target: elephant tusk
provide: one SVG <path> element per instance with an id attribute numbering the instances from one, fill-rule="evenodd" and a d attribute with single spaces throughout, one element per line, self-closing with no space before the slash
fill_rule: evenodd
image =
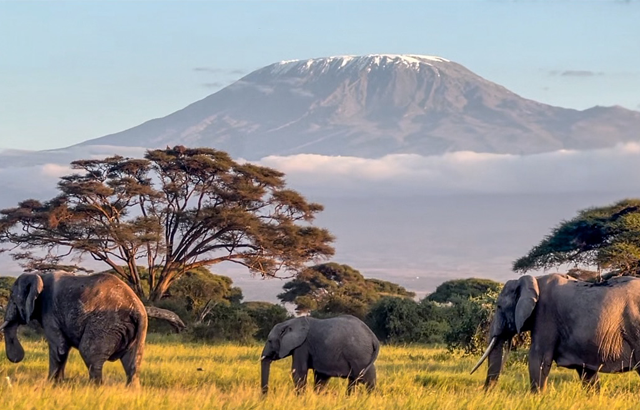
<path id="1" fill-rule="evenodd" d="M 493 349 L 497 341 L 497 337 L 493 337 L 489 345 L 483 355 L 473 369 L 472 369 L 470 374 L 473 374 L 481 365 L 486 359 Z"/>
<path id="2" fill-rule="evenodd" d="M 2 323 L 2 325 L 0 325 L 0 331 L 3 331 L 5 328 L 9 323 L 8 321 L 4 321 L 6 322 Z"/>
<path id="3" fill-rule="evenodd" d="M 261 356 L 260 361 L 263 361 L 266 357 L 267 356 Z"/>

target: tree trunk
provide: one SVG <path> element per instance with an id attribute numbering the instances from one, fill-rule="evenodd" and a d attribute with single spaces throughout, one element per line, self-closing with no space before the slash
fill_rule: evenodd
<path id="1" fill-rule="evenodd" d="M 151 318 L 155 318 L 167 321 L 178 333 L 185 329 L 187 327 L 177 314 L 168 310 L 155 307 L 151 306 L 145 306 L 147 312 L 147 316 Z"/>
<path id="2" fill-rule="evenodd" d="M 155 287 L 156 288 L 151 289 L 149 295 L 149 300 L 152 302 L 156 302 L 160 300 L 164 295 L 170 286 L 163 276 L 157 283 Z"/>
<path id="3" fill-rule="evenodd" d="M 128 266 L 130 279 L 135 291 L 141 299 L 145 298 L 144 290 L 141 283 L 139 274 L 137 266 L 134 260 L 129 260 L 127 264 Z"/>
<path id="4" fill-rule="evenodd" d="M 156 283 L 154 287 L 150 289 L 149 296 L 149 300 L 152 302 L 156 302 L 160 300 L 165 294 L 176 277 L 175 276 L 174 272 L 167 269 L 163 269 L 163 270 L 158 278 Z"/>

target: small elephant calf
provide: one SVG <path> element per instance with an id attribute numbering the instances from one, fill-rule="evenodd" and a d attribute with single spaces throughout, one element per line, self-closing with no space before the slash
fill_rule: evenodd
<path id="1" fill-rule="evenodd" d="M 267 394 L 270 368 L 271 362 L 292 355 L 292 375 L 296 390 L 305 389 L 308 370 L 313 368 L 316 390 L 321 390 L 331 377 L 349 378 L 347 394 L 352 392 L 357 383 L 364 383 L 370 392 L 376 386 L 376 371 L 374 363 L 379 353 L 379 341 L 371 330 L 358 318 L 346 315 L 333 318 L 321 319 L 306 317 L 293 318 L 277 325 L 271 330 L 262 353 L 261 362 L 262 370 L 261 379 L 262 393 Z"/>

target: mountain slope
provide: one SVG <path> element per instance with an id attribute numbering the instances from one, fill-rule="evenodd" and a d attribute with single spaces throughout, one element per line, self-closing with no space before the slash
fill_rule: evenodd
<path id="1" fill-rule="evenodd" d="M 150 121 L 128 130 L 85 142 L 81 145 L 108 145 L 158 147 L 169 145 L 210 146 L 230 152 L 233 156 L 256 159 L 269 155 L 308 153 L 378 157 L 393 153 L 412 153 L 431 155 L 451 151 L 469 150 L 479 152 L 529 154 L 565 149 L 592 149 L 640 139 L 640 113 L 617 107 L 596 107 L 583 111 L 559 108 L 525 99 L 496 84 L 486 80 L 458 64 L 439 57 L 407 55 L 368 55 L 364 56 L 345 56 L 280 62 L 255 71 L 229 86 L 171 115 Z"/>

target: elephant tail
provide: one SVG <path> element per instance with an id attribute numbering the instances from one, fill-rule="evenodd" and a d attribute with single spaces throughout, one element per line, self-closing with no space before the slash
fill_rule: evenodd
<path id="1" fill-rule="evenodd" d="M 143 309 L 137 313 L 135 320 L 136 326 L 136 334 L 135 339 L 139 346 L 141 345 L 143 346 L 146 340 L 146 337 L 148 325 L 148 317 L 146 312 L 147 311 Z"/>
<path id="2" fill-rule="evenodd" d="M 359 378 L 362 378 L 373 365 L 377 358 L 379 353 L 380 345 L 377 339 L 374 338 L 372 342 L 373 351 L 369 362 L 365 368 L 361 370 L 360 375 L 359 373 Z"/>
<path id="3" fill-rule="evenodd" d="M 132 338 L 128 342 L 127 350 L 131 350 L 134 349 L 138 350 L 142 350 L 146 340 L 147 329 L 148 325 L 148 317 L 144 308 L 142 309 L 137 309 L 132 311 L 130 317 L 131 321 L 135 327 L 135 331 Z"/>
<path id="4" fill-rule="evenodd" d="M 148 322 L 146 310 L 133 309 L 129 312 L 128 317 L 122 319 L 129 324 L 128 325 L 121 335 L 121 339 L 119 347 L 109 358 L 108 360 L 112 361 L 121 359 L 127 355 L 130 357 L 137 357 L 141 356 L 145 345 Z"/>
<path id="5" fill-rule="evenodd" d="M 129 342 L 129 347 L 122 358 L 122 362 L 127 378 L 127 385 L 130 386 L 139 387 L 140 383 L 138 374 L 140 369 L 145 345 L 148 322 L 148 318 L 145 310 L 140 302 L 141 307 L 131 312 L 131 319 L 135 326 L 135 331 L 134 335 Z"/>

